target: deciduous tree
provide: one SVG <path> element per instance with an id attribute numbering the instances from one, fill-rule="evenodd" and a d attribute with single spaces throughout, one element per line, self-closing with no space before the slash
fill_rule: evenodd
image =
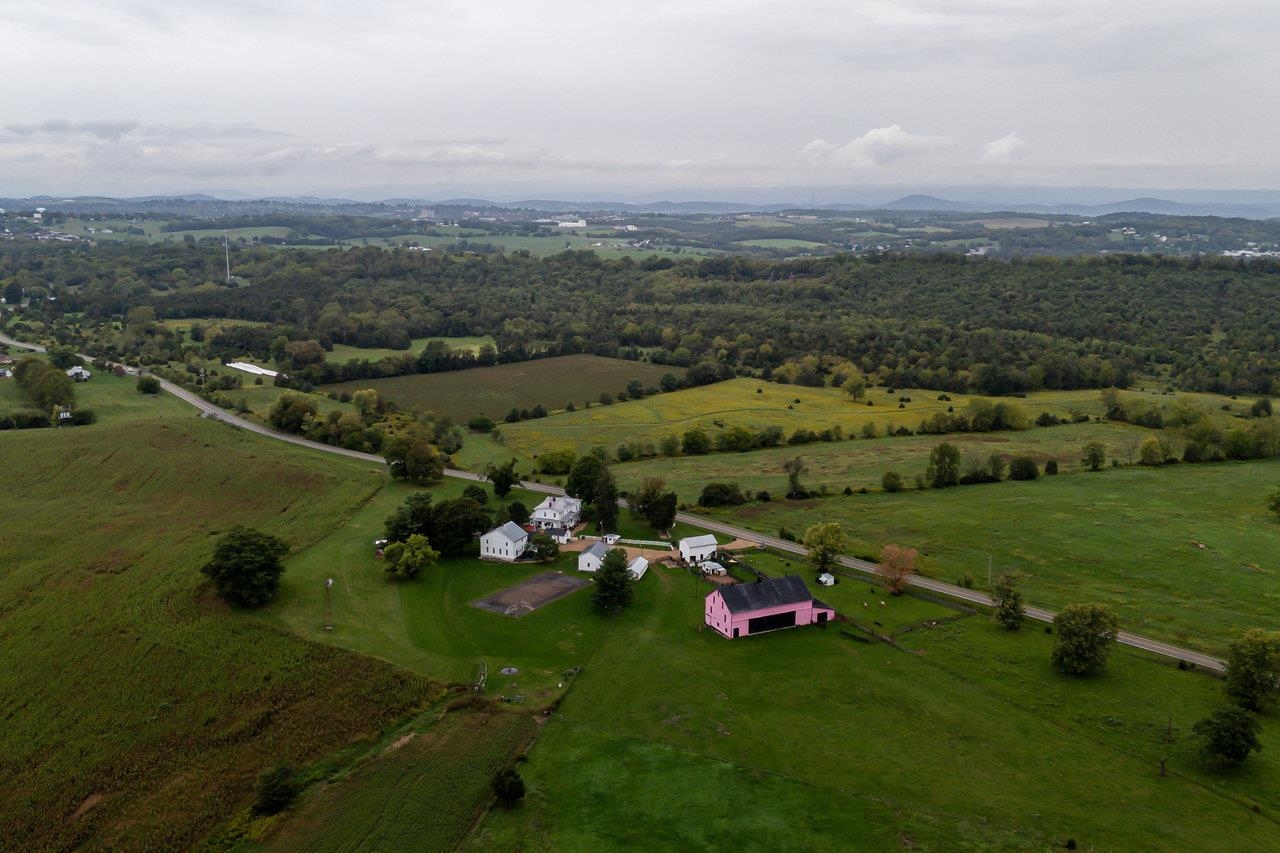
<path id="1" fill-rule="evenodd" d="M 960 468 L 961 456 L 959 450 L 953 445 L 946 441 L 935 446 L 931 451 L 926 472 L 926 480 L 932 488 L 942 488 L 958 485 L 960 478 Z"/>
<path id="2" fill-rule="evenodd" d="M 491 464 L 487 470 L 486 474 L 492 485 L 495 496 L 499 498 L 504 498 L 519 481 L 519 477 L 515 470 L 516 464 L 516 458 L 511 458 L 508 462 L 500 466 Z"/>
<path id="3" fill-rule="evenodd" d="M 1106 447 L 1100 442 L 1090 442 L 1083 446 L 1082 451 L 1082 460 L 1093 472 L 1098 470 L 1106 463 Z"/>
<path id="4" fill-rule="evenodd" d="M 843 527 L 837 522 L 820 522 L 809 527 L 803 537 L 803 544 L 811 561 L 813 561 L 819 572 L 826 572 L 833 561 L 846 549 L 847 538 Z"/>
<path id="5" fill-rule="evenodd" d="M 408 579 L 416 578 L 421 572 L 435 564 L 439 557 L 439 553 L 430 547 L 428 539 L 420 534 L 412 534 L 405 542 L 391 542 L 383 551 L 384 571 L 390 576 Z"/>
<path id="6" fill-rule="evenodd" d="M 286 543 L 272 535 L 241 526 L 236 526 L 218 539 L 213 556 L 201 570 L 213 583 L 218 594 L 228 602 L 242 607 L 258 607 L 271 601 L 278 587 L 279 579 L 284 570 L 281 560 L 289 552 Z"/>
<path id="7" fill-rule="evenodd" d="M 1076 675 L 1088 675 L 1104 667 L 1118 632 L 1118 620 L 1109 607 L 1099 602 L 1067 605 L 1054 617 L 1055 642 L 1051 657 L 1051 665 L 1063 672 Z"/>
<path id="8" fill-rule="evenodd" d="M 1024 595 L 1020 587 L 1018 573 L 1009 572 L 1001 575 L 994 585 L 991 593 L 994 606 L 993 617 L 996 622 L 1011 630 L 1015 630 L 1020 627 L 1024 614 Z"/>
<path id="9" fill-rule="evenodd" d="M 1210 761 L 1221 766 L 1234 766 L 1240 764 L 1253 752 L 1263 749 L 1258 737 L 1261 727 L 1256 717 L 1245 709 L 1233 706 L 1216 710 L 1208 717 L 1197 722 L 1193 727 L 1194 734 L 1202 740 L 1202 751 Z"/>
<path id="10" fill-rule="evenodd" d="M 889 593 L 898 596 L 906 587 L 917 566 L 918 554 L 916 549 L 886 543 L 882 548 L 876 572 L 885 579 Z"/>
<path id="11" fill-rule="evenodd" d="M 1280 690 L 1280 634 L 1251 628 L 1228 645 L 1227 668 L 1224 684 L 1227 695 L 1243 708 L 1257 712 L 1265 710 Z"/>

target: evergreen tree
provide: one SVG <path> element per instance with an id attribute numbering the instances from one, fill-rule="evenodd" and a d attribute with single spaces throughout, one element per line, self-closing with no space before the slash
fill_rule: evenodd
<path id="1" fill-rule="evenodd" d="M 596 588 L 593 593 L 592 600 L 596 607 L 610 615 L 616 615 L 630 604 L 633 594 L 633 580 L 626 567 L 626 554 L 622 549 L 614 548 L 608 551 L 595 575 Z"/>

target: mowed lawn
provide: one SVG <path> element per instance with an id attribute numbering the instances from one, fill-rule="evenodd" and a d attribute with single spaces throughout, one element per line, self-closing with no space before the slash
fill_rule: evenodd
<path id="1" fill-rule="evenodd" d="M 1280 521 L 1265 508 L 1266 495 L 1280 483 L 1280 460 L 1148 468 L 1132 467 L 1014 482 L 890 494 L 857 495 L 796 502 L 776 501 L 717 512 L 717 516 L 772 534 L 785 526 L 799 534 L 816 521 L 841 521 L 850 535 L 850 553 L 874 556 L 887 541 L 920 549 L 923 572 L 950 582 L 969 572 L 985 588 L 989 556 L 995 572 L 1019 570 L 1030 602 L 1055 609 L 1070 602 L 1103 601 L 1114 607 L 1128 630 L 1221 654 L 1230 639 L 1249 627 L 1280 629 Z"/>
<path id="2" fill-rule="evenodd" d="M 680 436 L 689 429 L 704 429 L 712 438 L 725 428 L 742 427 L 757 431 L 769 426 L 781 427 L 788 437 L 797 429 L 821 430 L 839 426 L 847 436 L 860 435 L 865 424 L 872 423 L 880 435 L 903 426 L 914 431 L 926 417 L 951 409 L 961 413 L 973 399 L 1014 404 L 1033 420 L 1043 411 L 1065 419 L 1077 413 L 1098 416 L 1104 411 L 1098 390 L 1032 392 L 1025 398 L 995 398 L 950 393 L 950 400 L 940 400 L 938 391 L 871 388 L 859 402 L 835 387 L 811 388 L 742 378 L 637 400 L 558 413 L 548 418 L 501 426 L 507 448 L 526 456 L 561 447 L 571 447 L 580 453 L 598 444 L 613 452 L 619 444 L 634 441 L 658 442 L 666 435 Z M 1122 392 L 1122 397 L 1160 406 L 1186 400 L 1227 425 L 1234 422 L 1221 408 L 1224 403 L 1235 412 L 1247 412 L 1253 399 L 1230 400 L 1216 395 L 1183 393 L 1169 395 L 1137 390 Z M 904 396 L 911 402 L 899 404 Z"/>
<path id="3" fill-rule="evenodd" d="M 805 628 L 731 642 L 701 628 L 701 597 L 709 588 L 682 571 L 651 569 L 631 609 L 612 623 L 594 657 L 520 767 L 530 792 L 518 810 L 493 810 L 468 846 L 477 850 L 899 849 L 1054 848 L 1074 839 L 1081 849 L 1264 849 L 1280 845 L 1280 831 L 1269 811 L 1280 792 L 1280 720 L 1265 718 L 1264 751 L 1238 771 L 1217 775 L 1202 764 L 1189 728 L 1219 703 L 1221 685 L 1215 679 L 1118 650 L 1102 675 L 1082 680 L 1057 674 L 1047 665 L 1052 638 L 1035 629 L 1007 633 L 980 615 L 897 634 L 901 647 L 853 642 L 832 629 Z M 919 602 L 919 613 L 930 622 L 956 613 Z M 1159 778 L 1160 759 L 1168 760 L 1169 777 Z"/>
<path id="4" fill-rule="evenodd" d="M 376 734 L 436 690 L 427 680 L 381 662 L 295 637 L 225 607 L 211 594 L 197 568 L 210 558 L 216 537 L 234 524 L 252 525 L 282 537 L 298 549 L 322 538 L 380 489 L 384 473 L 263 441 L 199 418 L 174 400 L 138 395 L 130 381 L 96 376 L 76 392 L 102 415 L 92 426 L 0 433 L 5 474 L 0 499 L 0 719 L 0 837 L 13 849 L 154 849 L 191 847 L 251 803 L 257 775 L 280 760 L 302 765 Z"/>
<path id="5" fill-rule="evenodd" d="M 596 401 L 605 392 L 617 397 L 632 379 L 639 379 L 646 387 L 657 386 L 662 376 L 668 372 L 680 378 L 684 372 L 681 368 L 588 355 L 570 355 L 459 371 L 355 381 L 324 386 L 324 391 L 353 392 L 362 388 L 374 388 L 403 408 L 428 410 L 441 415 L 449 415 L 464 422 L 475 414 L 485 414 L 496 419 L 505 416 L 511 408 L 530 409 L 540 404 L 549 411 Z"/>
<path id="6" fill-rule="evenodd" d="M 582 664 L 591 652 L 603 622 L 590 610 L 590 589 L 584 588 L 518 619 L 473 607 L 472 602 L 549 570 L 576 575 L 576 554 L 566 553 L 550 564 L 486 562 L 473 557 L 445 558 L 414 581 L 391 581 L 383 574 L 383 563 L 374 556 L 373 540 L 381 535 L 384 521 L 414 489 L 399 484 L 384 490 L 331 536 L 290 560 L 279 598 L 264 612 L 267 618 L 301 635 L 330 642 L 393 662 L 435 680 L 473 684 L 481 664 L 488 666 L 490 691 L 526 694 L 530 706 L 558 695 L 565 670 Z M 447 480 L 431 490 L 436 502 L 459 495 L 465 483 Z M 325 582 L 328 577 L 335 579 L 330 594 L 333 631 L 325 631 Z M 507 496 L 506 503 L 519 499 L 530 510 L 542 497 L 517 490 Z M 513 666 L 521 671 L 514 677 L 501 676 L 500 669 Z M 492 497 L 486 508 L 496 511 L 498 504 Z"/>

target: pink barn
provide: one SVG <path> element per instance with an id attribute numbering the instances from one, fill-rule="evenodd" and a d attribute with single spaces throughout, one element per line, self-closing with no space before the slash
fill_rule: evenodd
<path id="1" fill-rule="evenodd" d="M 789 576 L 779 578 L 718 588 L 705 597 L 705 623 L 727 638 L 735 638 L 780 629 L 812 624 L 823 624 L 835 618 L 834 609 L 812 597 L 801 577 Z"/>

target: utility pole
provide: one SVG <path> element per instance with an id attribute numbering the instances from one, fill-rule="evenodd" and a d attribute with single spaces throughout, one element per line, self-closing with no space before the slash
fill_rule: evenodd
<path id="1" fill-rule="evenodd" d="M 226 269 L 226 283 L 230 286 L 231 280 L 229 261 L 229 232 L 224 229 L 224 250 Z"/>
<path id="2" fill-rule="evenodd" d="M 993 588 L 992 579 L 992 557 L 989 553 L 988 558 L 988 589 L 989 593 Z"/>

